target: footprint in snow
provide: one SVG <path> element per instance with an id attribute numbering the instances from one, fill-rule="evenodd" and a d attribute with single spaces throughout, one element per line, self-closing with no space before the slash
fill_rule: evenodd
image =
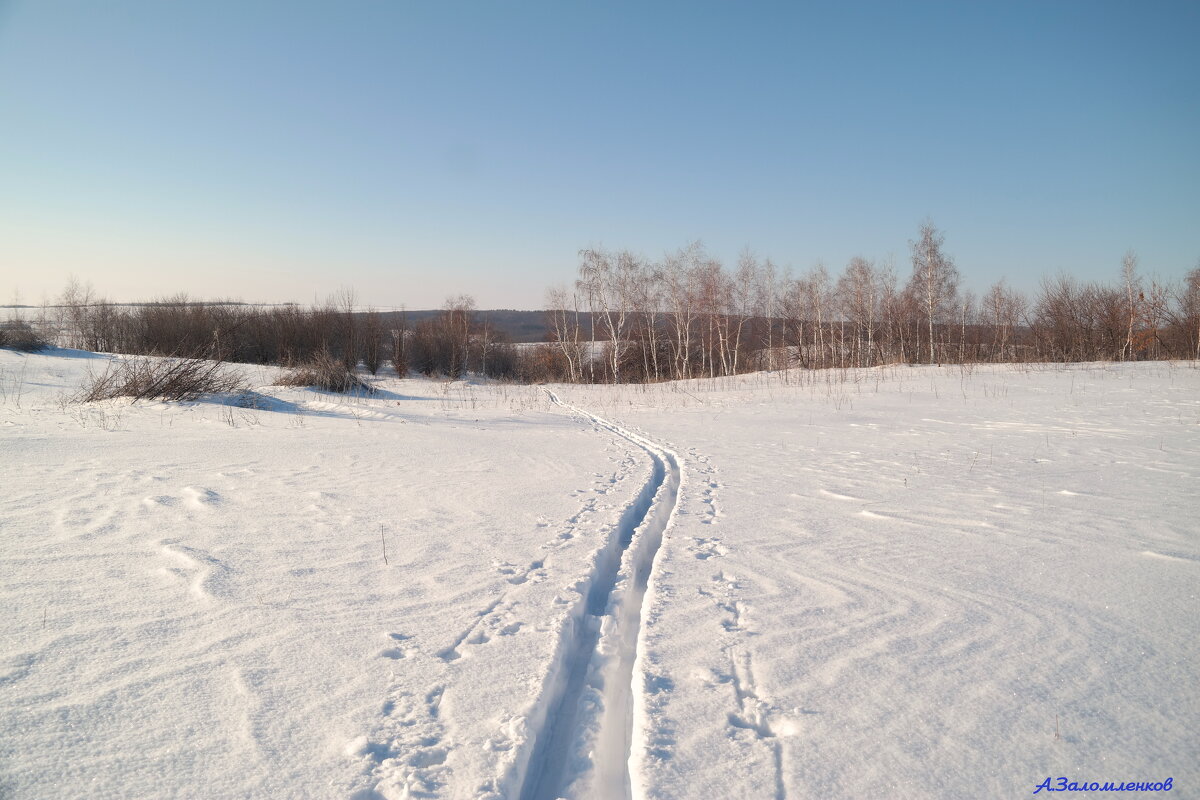
<path id="1" fill-rule="evenodd" d="M 717 538 L 704 538 L 692 537 L 693 545 L 688 546 L 688 551 L 692 553 L 697 560 L 706 560 L 711 558 L 720 557 L 727 555 L 729 551 Z"/>
<path id="2" fill-rule="evenodd" d="M 445 738 L 439 718 L 443 687 L 436 686 L 426 693 L 422 702 L 406 691 L 399 691 L 382 704 L 382 725 L 371 735 L 362 735 L 347 742 L 343 750 L 350 758 L 363 760 L 370 765 L 370 773 L 363 778 L 370 783 L 350 797 L 377 799 L 385 797 L 440 796 L 440 791 L 448 785 L 451 773 L 446 763 L 453 742 Z"/>

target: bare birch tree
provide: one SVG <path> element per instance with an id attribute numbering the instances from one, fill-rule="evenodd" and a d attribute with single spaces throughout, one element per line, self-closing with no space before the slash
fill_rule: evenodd
<path id="1" fill-rule="evenodd" d="M 913 272 L 910 282 L 914 295 L 919 301 L 928 332 L 929 364 L 938 363 L 934 325 L 942 319 L 946 311 L 954 307 L 959 280 L 959 276 L 952 259 L 943 252 L 944 237 L 930 221 L 921 226 L 918 240 L 910 242 L 912 254 Z"/>
<path id="2" fill-rule="evenodd" d="M 406 378 L 410 368 L 407 338 L 409 334 L 406 313 L 402 306 L 400 320 L 396 329 L 391 330 L 392 340 L 392 358 L 393 366 L 398 378 Z"/>
<path id="3" fill-rule="evenodd" d="M 1127 325 L 1125 341 L 1121 351 L 1122 360 L 1128 360 L 1134 357 L 1134 329 L 1138 314 L 1138 308 L 1141 295 L 1141 280 L 1137 274 L 1138 258 L 1134 250 L 1128 250 L 1122 259 L 1122 275 L 1126 298 L 1125 315 L 1127 319 Z"/>
<path id="4" fill-rule="evenodd" d="M 693 287 L 695 276 L 703 259 L 703 247 L 698 241 L 664 258 L 663 278 L 665 298 L 667 305 L 667 315 L 671 331 L 670 343 L 674 377 L 678 379 L 690 376 L 692 359 L 693 329 L 697 315 L 695 291 Z"/>
<path id="5" fill-rule="evenodd" d="M 547 311 L 552 323 L 553 339 L 567 364 L 569 382 L 577 382 L 582 380 L 584 355 L 581 329 L 579 292 L 572 292 L 569 298 L 566 289 L 560 286 L 547 290 Z"/>
<path id="6" fill-rule="evenodd" d="M 628 345 L 629 306 L 640 276 L 641 261 L 629 251 L 622 251 L 613 256 L 603 249 L 587 249 L 580 252 L 581 260 L 577 285 L 587 300 L 593 319 L 593 331 L 597 318 L 609 342 L 607 365 L 612 381 L 619 382 L 621 365 Z"/>
<path id="7" fill-rule="evenodd" d="M 1178 293 L 1177 302 L 1179 309 L 1179 319 L 1180 325 L 1183 329 L 1194 359 L 1200 360 L 1200 265 L 1187 273 L 1183 285 Z"/>
<path id="8" fill-rule="evenodd" d="M 851 357 L 853 365 L 861 367 L 871 366 L 873 362 L 875 331 L 879 304 L 879 292 L 874 264 L 861 257 L 854 257 L 837 283 L 837 295 L 844 318 L 850 322 L 852 329 L 852 340 Z"/>
<path id="9" fill-rule="evenodd" d="M 985 321 L 990 330 L 990 353 L 992 361 L 1003 361 L 1012 360 L 1014 354 L 1010 350 L 1015 331 L 1025 311 L 1024 298 L 1017 292 L 1008 288 L 1002 278 L 988 290 L 982 301 L 982 313 Z"/>
<path id="10" fill-rule="evenodd" d="M 643 361 L 643 369 L 647 379 L 660 380 L 662 376 L 660 361 L 660 340 L 659 319 L 662 311 L 663 283 L 663 274 L 661 264 L 643 263 L 633 291 L 633 302 L 641 329 L 639 340 L 641 344 Z"/>

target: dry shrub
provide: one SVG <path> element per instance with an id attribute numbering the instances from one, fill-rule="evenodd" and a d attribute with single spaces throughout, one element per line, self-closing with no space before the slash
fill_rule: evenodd
<path id="1" fill-rule="evenodd" d="M 327 351 L 322 351 L 306 361 L 291 369 L 276 381 L 276 385 L 308 387 L 312 387 L 340 393 L 349 393 L 353 392 L 372 393 L 373 389 L 347 368 L 344 362 L 335 358 Z"/>
<path id="2" fill-rule="evenodd" d="M 241 391 L 246 388 L 242 378 L 221 361 L 187 358 L 152 358 L 141 357 L 110 362 L 102 373 L 91 378 L 74 398 L 74 402 L 88 402 L 122 397 L 176 401 L 192 401 L 206 394 Z"/>
<path id="3" fill-rule="evenodd" d="M 27 352 L 36 352 L 48 347 L 49 343 L 29 323 L 22 320 L 12 320 L 0 324 L 0 347 Z"/>

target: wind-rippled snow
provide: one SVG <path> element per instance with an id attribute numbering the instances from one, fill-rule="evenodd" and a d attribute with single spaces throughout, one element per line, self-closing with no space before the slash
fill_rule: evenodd
<path id="1" fill-rule="evenodd" d="M 376 396 L 358 399 L 270 385 L 273 369 L 245 367 L 256 394 L 187 404 L 61 403 L 104 358 L 64 350 L 29 356 L 0 350 L 0 797 L 176 797 L 515 798 L 530 780 L 530 758 L 576 624 L 622 517 L 653 478 L 649 453 L 596 419 L 680 454 L 679 507 L 652 562 L 634 661 L 630 782 L 634 798 L 997 797 L 1029 795 L 1048 776 L 1090 781 L 1173 780 L 1177 792 L 1200 781 L 1195 733 L 1200 726 L 1200 646 L 1196 588 L 1200 583 L 1200 371 L 1192 364 L 922 367 L 764 375 L 643 387 L 554 387 L 561 399 L 595 416 L 592 421 L 555 406 L 540 388 L 384 379 Z"/>

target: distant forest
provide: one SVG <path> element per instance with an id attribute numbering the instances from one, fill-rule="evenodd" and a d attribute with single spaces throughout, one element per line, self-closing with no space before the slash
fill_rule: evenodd
<path id="1" fill-rule="evenodd" d="M 546 312 L 509 309 L 472 311 L 472 319 L 477 324 L 489 323 L 500 334 L 514 343 L 537 343 L 546 341 Z M 249 309 L 286 308 L 299 307 L 294 303 L 273 304 L 218 300 L 214 301 L 192 300 L 183 295 L 151 301 L 110 303 L 102 300 L 94 301 L 121 309 L 129 309 L 146 306 L 178 305 L 201 306 L 218 305 Z M 16 319 L 47 320 L 68 316 L 65 312 L 66 307 L 59 304 L 55 302 L 39 306 L 26 304 L 0 305 L 0 315 L 7 310 L 10 323 Z M 417 309 L 404 311 L 392 310 L 377 311 L 385 329 L 390 330 L 412 325 L 435 317 L 443 313 L 444 309 Z M 364 326 L 370 311 L 356 309 L 354 313 Z"/>
<path id="2" fill-rule="evenodd" d="M 477 311 L 470 296 L 450 297 L 442 309 L 401 312 L 364 310 L 352 289 L 342 289 L 323 303 L 306 306 L 194 301 L 182 295 L 139 304 L 111 304 L 74 280 L 53 304 L 34 309 L 0 326 L 0 345 L 34 347 L 44 341 L 101 352 L 212 358 L 227 361 L 295 366 L 321 355 L 375 375 L 389 363 L 397 372 L 456 377 L 469 373 L 519 381 L 646 382 L 788 368 L 868 367 L 895 363 L 1055 362 L 1200 358 L 1200 266 L 1175 283 L 1148 279 L 1140 273 L 1136 253 L 1126 253 L 1109 282 L 1082 282 L 1064 274 L 1045 278 L 1031 297 L 998 282 L 980 296 L 962 289 L 959 273 L 936 226 L 926 222 L 910 245 L 911 269 L 902 283 L 893 266 L 855 257 L 835 276 L 821 264 L 796 277 L 747 252 L 729 269 L 695 243 L 653 262 L 626 251 L 583 250 L 574 283 L 548 290 L 545 311 Z"/>

